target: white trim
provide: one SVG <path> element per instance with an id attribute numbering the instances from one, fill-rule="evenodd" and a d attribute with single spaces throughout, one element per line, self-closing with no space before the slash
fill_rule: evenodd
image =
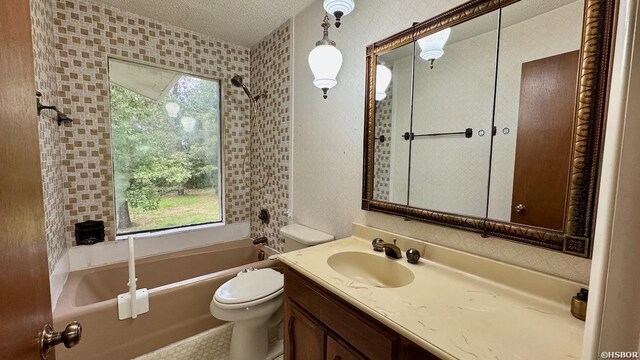
<path id="1" fill-rule="evenodd" d="M 620 8 L 612 68 L 611 83 L 605 136 L 596 223 L 594 234 L 592 263 L 590 277 L 590 293 L 583 342 L 582 359 L 594 359 L 599 358 L 599 349 L 604 305 L 611 248 L 612 231 L 620 166 L 620 161 L 628 91 L 637 1 L 622 0 L 620 4 Z"/>
<path id="2" fill-rule="evenodd" d="M 62 292 L 70 271 L 69 256 L 69 252 L 67 249 L 55 265 L 53 271 L 50 275 L 50 287 L 51 305 L 52 311 L 54 311 L 58 300 Z"/>
<path id="3" fill-rule="evenodd" d="M 289 145 L 288 149 L 289 153 L 288 190 L 288 209 L 286 210 L 287 224 L 293 223 L 294 211 L 293 206 L 294 202 L 293 200 L 294 194 L 293 190 L 294 186 L 293 176 L 294 158 L 294 122 L 295 100 L 295 90 L 294 92 L 295 83 L 295 15 L 290 18 L 290 77 L 289 92 L 290 96 L 289 109 L 290 113 L 289 136 Z"/>
<path id="4" fill-rule="evenodd" d="M 250 226 L 248 222 L 230 224 L 211 224 L 132 235 L 136 240 L 136 258 L 139 258 L 173 252 L 215 244 L 248 238 L 250 233 Z M 69 269 L 72 271 L 119 262 L 127 260 L 128 252 L 128 244 L 124 241 L 110 241 L 88 246 L 74 246 L 69 251 Z M 120 240 L 128 236 L 118 236 Z"/>

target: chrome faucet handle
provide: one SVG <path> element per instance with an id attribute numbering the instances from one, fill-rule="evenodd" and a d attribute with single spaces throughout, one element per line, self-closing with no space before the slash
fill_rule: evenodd
<path id="1" fill-rule="evenodd" d="M 384 250 L 383 246 L 384 242 L 384 240 L 380 238 L 374 238 L 372 242 L 373 250 L 378 252 L 382 252 Z"/>
<path id="2" fill-rule="evenodd" d="M 407 261 L 412 264 L 417 264 L 419 261 L 421 256 L 420 252 L 416 249 L 415 248 L 411 248 L 406 251 Z"/>

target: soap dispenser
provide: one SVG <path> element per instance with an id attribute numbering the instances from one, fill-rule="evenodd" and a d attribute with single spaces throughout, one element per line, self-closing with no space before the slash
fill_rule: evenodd
<path id="1" fill-rule="evenodd" d="M 588 289 L 581 288 L 579 292 L 572 298 L 571 305 L 571 312 L 573 316 L 579 319 L 584 321 L 586 317 L 587 304 L 588 298 Z"/>

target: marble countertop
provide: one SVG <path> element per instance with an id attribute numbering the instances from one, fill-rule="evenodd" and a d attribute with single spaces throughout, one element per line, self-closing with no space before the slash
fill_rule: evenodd
<path id="1" fill-rule="evenodd" d="M 327 263 L 327 259 L 333 254 L 346 251 L 359 251 L 384 257 L 384 254 L 372 251 L 370 240 L 354 236 L 309 248 L 279 255 L 281 261 L 338 296 L 442 359 L 500 359 L 504 360 L 527 359 L 580 359 L 584 323 L 570 315 L 568 303 L 557 300 L 578 289 L 580 285 L 491 260 L 476 257 L 470 261 L 486 261 L 476 264 L 478 268 L 487 267 L 500 276 L 491 279 L 425 258 L 415 265 L 407 263 L 405 258 L 396 261 L 414 272 L 415 280 L 407 286 L 396 288 L 379 288 L 357 282 L 333 270 Z M 531 289 L 567 287 L 560 297 L 546 296 L 545 290 L 531 293 Z M 505 278 L 522 277 L 522 283 L 529 283 L 526 287 L 519 288 L 518 281 L 495 281 L 506 274 Z M 551 283 L 558 279 L 560 286 Z"/>

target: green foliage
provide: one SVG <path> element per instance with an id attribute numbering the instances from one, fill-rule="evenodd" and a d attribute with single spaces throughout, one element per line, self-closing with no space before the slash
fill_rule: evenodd
<path id="1" fill-rule="evenodd" d="M 215 82 L 184 75 L 159 104 L 137 93 L 113 84 L 111 86 L 111 104 L 112 144 L 116 200 L 116 208 L 126 201 L 131 207 L 146 211 L 158 210 L 161 197 L 170 192 L 190 188 L 201 188 L 217 187 L 219 163 L 219 84 Z M 165 109 L 167 102 L 174 102 L 180 105 L 180 111 L 177 118 L 169 117 Z M 180 122 L 181 118 L 188 116 L 197 120 L 194 130 L 187 131 Z"/>
<path id="2" fill-rule="evenodd" d="M 158 203 L 158 208 L 154 210 L 144 210 L 140 208 L 131 208 L 131 216 L 133 221 L 133 225 L 125 230 L 128 232 L 133 232 L 146 230 L 212 222 L 221 220 L 218 195 L 212 188 L 204 189 L 188 190 L 187 194 L 183 196 L 177 196 L 174 194 L 168 194 L 161 197 Z"/>

